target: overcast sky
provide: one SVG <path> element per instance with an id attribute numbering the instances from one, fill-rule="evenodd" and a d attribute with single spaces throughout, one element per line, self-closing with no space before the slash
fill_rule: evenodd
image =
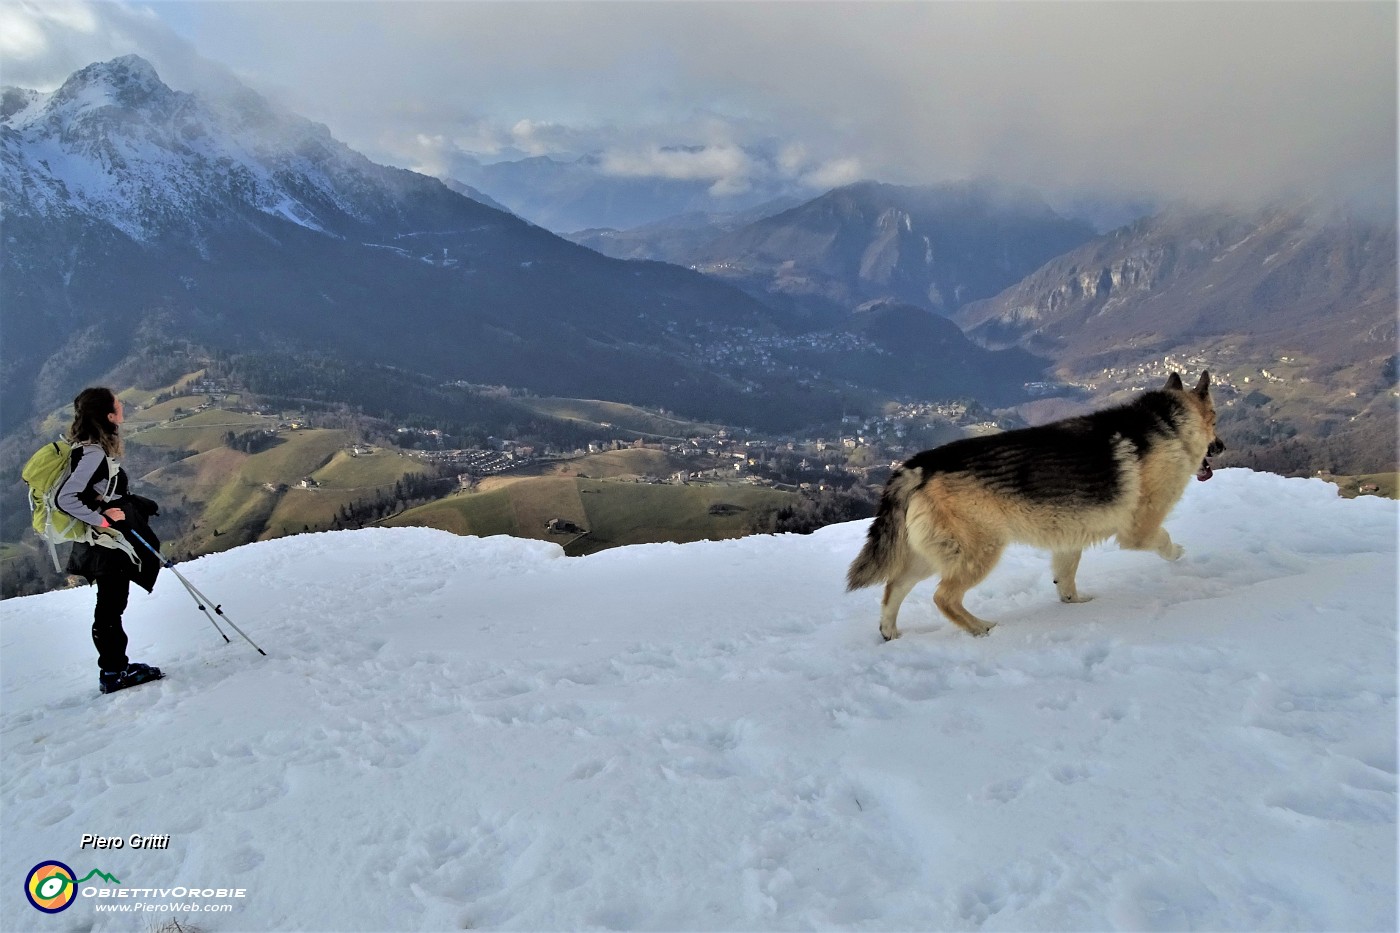
<path id="1" fill-rule="evenodd" d="M 866 178 L 909 184 L 988 176 L 1053 192 L 1206 200 L 1301 193 L 1379 197 L 1393 217 L 1396 145 L 1396 4 L 1392 2 L 1011 3 L 733 2 L 255 2 L 63 3 L 0 3 L 0 81 L 48 90 L 82 65 L 132 52 L 147 56 L 171 85 L 186 91 L 224 66 L 249 85 L 317 122 L 377 161 L 444 174 L 466 153 L 486 159 L 599 152 L 608 172 L 707 179 L 723 194 L 778 175 L 818 188 Z"/>

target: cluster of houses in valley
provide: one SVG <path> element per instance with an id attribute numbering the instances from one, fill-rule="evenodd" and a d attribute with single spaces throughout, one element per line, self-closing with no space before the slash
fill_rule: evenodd
<path id="1" fill-rule="evenodd" d="M 668 454 L 672 469 L 664 473 L 639 473 L 634 480 L 644 483 L 745 483 L 791 489 L 834 487 L 846 488 L 859 483 L 878 485 L 885 481 L 892 466 L 929 445 L 928 431 L 941 432 L 939 443 L 965 433 L 988 433 L 1014 426 L 997 420 L 991 412 L 971 401 L 932 401 L 895 404 L 878 416 L 846 416 L 832 436 L 813 438 L 759 438 L 723 430 L 682 440 L 671 439 L 595 440 L 570 450 L 518 440 L 491 438 L 483 448 L 407 450 L 406 455 L 455 471 L 462 486 L 467 489 L 483 478 L 543 462 L 566 461 L 628 448 L 654 450 Z M 442 431 L 402 428 L 441 443 L 449 440 Z"/>
<path id="2" fill-rule="evenodd" d="M 886 354 L 884 350 L 860 335 L 845 332 L 806 334 L 793 336 L 761 334 L 750 330 L 730 330 L 711 342 L 693 345 L 692 358 L 713 365 L 731 365 L 754 366 L 769 372 L 793 370 L 792 366 L 777 359 L 774 354 L 793 350 L 826 353 L 841 353 L 864 352 Z"/>
<path id="3" fill-rule="evenodd" d="M 858 434 L 814 440 L 739 438 L 723 430 L 713 435 L 682 440 L 593 441 L 581 449 L 559 450 L 518 441 L 491 438 L 491 448 L 404 451 L 407 456 L 457 472 L 460 486 L 467 489 L 483 478 L 546 461 L 570 461 L 615 450 L 644 449 L 668 453 L 673 464 L 679 460 L 687 466 L 664 474 L 643 473 L 634 478 L 636 482 L 653 484 L 742 483 L 773 486 L 782 489 L 817 488 L 832 485 L 844 488 L 861 481 L 883 481 L 889 467 L 884 450 L 871 451 L 867 465 L 850 466 L 852 452 L 876 442 Z"/>
<path id="4" fill-rule="evenodd" d="M 1169 355 L 1157 360 L 1147 361 L 1134 366 L 1104 368 L 1096 380 L 1066 383 L 1071 387 L 1091 391 L 1128 388 L 1136 390 L 1158 389 L 1174 371 L 1184 379 L 1193 380 L 1203 371 L 1210 370 L 1212 390 L 1224 390 L 1232 393 L 1238 389 L 1230 375 L 1224 370 L 1223 361 L 1218 357 L 1209 359 L 1203 356 L 1173 356 Z M 1260 382 L 1276 382 L 1282 380 L 1267 369 L 1260 368 L 1255 375 L 1241 378 L 1241 384 Z M 1296 361 L 1288 357 L 1280 357 L 1279 362 L 1285 365 Z"/>
<path id="5" fill-rule="evenodd" d="M 859 420 L 861 435 L 875 435 L 900 439 L 908 435 L 911 426 L 942 422 L 962 428 L 971 434 L 990 433 L 1005 429 L 1008 425 L 998 420 L 991 412 L 974 402 L 955 400 L 951 401 L 926 401 L 899 403 L 882 416 Z"/>
<path id="6" fill-rule="evenodd" d="M 480 449 L 416 450 L 407 452 L 409 456 L 439 466 L 456 470 L 461 478 L 478 478 L 502 473 L 535 462 L 534 447 L 530 445 L 520 445 L 516 447 L 499 449 Z M 463 479 L 464 486 L 468 480 Z"/>
<path id="7" fill-rule="evenodd" d="M 753 329 L 711 324 L 698 326 L 699 334 L 692 328 L 682 335 L 677 324 L 668 324 L 667 329 L 684 340 L 691 348 L 688 354 L 691 359 L 709 366 L 773 373 L 788 373 L 802 379 L 818 379 L 821 375 L 815 367 L 805 368 L 778 357 L 783 353 L 793 351 L 824 354 L 864 352 L 887 355 L 887 351 L 861 335 L 843 332 L 779 335 L 762 333 Z"/>

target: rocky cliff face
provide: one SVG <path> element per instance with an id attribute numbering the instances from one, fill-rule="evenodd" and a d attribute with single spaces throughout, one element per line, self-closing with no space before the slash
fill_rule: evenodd
<path id="1" fill-rule="evenodd" d="M 1234 339 L 1242 349 L 1264 353 L 1316 355 L 1320 363 L 1345 364 L 1383 349 L 1395 339 L 1396 230 L 1312 206 L 1275 208 L 1253 214 L 1176 210 L 1115 231 L 1051 261 L 1000 295 L 962 308 L 956 319 L 983 343 L 995 346 L 1017 345 L 1048 353 L 1070 368 L 1116 363 L 1115 348 L 1122 347 L 1124 356 L 1139 356 L 1148 345 L 1170 353 L 1213 339 Z"/>

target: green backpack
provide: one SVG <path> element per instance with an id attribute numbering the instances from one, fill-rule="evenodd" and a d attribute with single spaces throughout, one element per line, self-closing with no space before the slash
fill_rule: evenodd
<path id="1" fill-rule="evenodd" d="M 56 544 L 72 542 L 94 543 L 97 537 L 94 527 L 58 509 L 55 501 L 58 493 L 71 474 L 73 445 L 69 441 L 60 439 L 46 444 L 33 454 L 22 470 L 22 477 L 28 487 L 33 529 L 47 544 L 56 571 L 62 572 L 55 548 Z"/>

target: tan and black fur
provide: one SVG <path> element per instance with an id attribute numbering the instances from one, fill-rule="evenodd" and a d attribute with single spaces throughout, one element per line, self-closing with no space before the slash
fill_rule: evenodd
<path id="1" fill-rule="evenodd" d="M 900 637 L 896 619 L 901 604 L 915 584 L 936 574 L 941 578 L 933 599 L 941 613 L 974 636 L 985 636 L 995 624 L 972 615 L 963 605 L 963 596 L 989 574 L 1010 542 L 1024 543 L 1052 551 L 1053 576 L 1061 601 L 1072 603 L 1090 599 L 1078 591 L 1075 579 L 1083 548 L 1115 536 L 1123 548 L 1154 551 L 1166 559 L 1177 560 L 1184 553 L 1161 525 L 1193 477 L 1209 479 L 1209 458 L 1225 448 L 1217 435 L 1208 371 L 1190 391 L 1174 372 L 1163 389 L 1147 392 L 1129 404 L 1041 426 L 961 440 L 916 455 L 898 468 L 887 484 L 864 548 L 847 571 L 848 590 L 885 583 L 879 629 L 886 640 Z"/>

